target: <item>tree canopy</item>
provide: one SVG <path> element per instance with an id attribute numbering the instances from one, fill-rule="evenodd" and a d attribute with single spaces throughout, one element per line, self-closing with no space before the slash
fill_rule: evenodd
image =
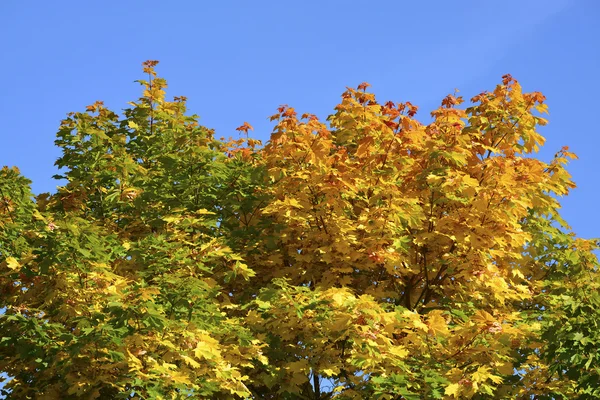
<path id="1" fill-rule="evenodd" d="M 417 120 L 417 107 L 410 103 L 378 102 L 366 83 L 347 89 L 326 122 L 284 104 L 271 119 L 276 125 L 266 144 L 250 137 L 251 125 L 240 125 L 238 139 L 216 139 L 214 131 L 198 124 L 198 116 L 187 113 L 185 97 L 166 98 L 166 81 L 155 74 L 156 61 L 145 62 L 142 97 L 117 114 L 98 102 L 63 119 L 55 141 L 63 153 L 56 163 L 66 184 L 52 194 L 32 195 L 29 181 L 14 167 L 0 170 L 0 333 L 0 370 L 8 375 L 2 391 L 6 399 L 453 399 L 545 399 L 600 398 L 600 295 L 596 240 L 577 239 L 559 213 L 559 199 L 575 187 L 565 166 L 574 155 L 563 147 L 549 163 L 534 156 L 545 141 L 536 128 L 547 123 L 545 97 L 537 92 L 528 93 L 508 74 L 494 90 L 476 95 L 467 108 L 457 93 L 445 97 L 427 125 Z"/>

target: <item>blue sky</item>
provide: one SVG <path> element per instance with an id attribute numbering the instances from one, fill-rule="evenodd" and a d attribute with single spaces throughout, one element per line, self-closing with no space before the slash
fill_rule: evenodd
<path id="1" fill-rule="evenodd" d="M 202 124 L 217 130 L 217 136 L 237 135 L 234 129 L 246 120 L 255 127 L 254 136 L 266 140 L 273 126 L 267 119 L 281 103 L 324 117 L 331 113 L 345 88 L 367 80 L 380 101 L 409 101 L 420 106 L 420 115 L 425 121 L 444 96 L 458 87 L 465 98 L 494 87 L 505 72 L 514 75 L 528 91 L 542 91 L 548 98 L 550 124 L 541 131 L 548 141 L 540 156 L 546 160 L 565 144 L 581 157 L 569 167 L 579 188 L 563 201 L 564 215 L 580 237 L 600 237 L 598 172 L 600 168 L 597 98 L 600 94 L 600 3 L 595 0 L 411 1 L 228 1 L 78 1 L 34 2 L 3 0 L 0 4 L 1 63 L 0 75 L 3 79 L 0 100 L 0 165 L 17 165 L 33 182 L 34 192 L 53 191 L 57 183 L 50 178 L 56 171 L 53 163 L 59 155 L 52 142 L 60 120 L 70 111 L 79 111 L 96 100 L 104 100 L 109 107 L 119 110 L 138 97 L 141 89 L 132 81 L 142 79 L 141 62 L 148 59 L 160 59 L 159 74 L 169 80 L 169 95 L 187 95 L 191 111 L 200 115 Z"/>

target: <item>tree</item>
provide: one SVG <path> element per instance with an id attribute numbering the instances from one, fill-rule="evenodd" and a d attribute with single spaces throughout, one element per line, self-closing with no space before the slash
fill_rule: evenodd
<path id="1" fill-rule="evenodd" d="M 55 193 L 32 196 L 28 181 L 14 168 L 4 168 L 0 175 L 0 305 L 6 312 L 0 318 L 0 370 L 12 377 L 3 390 L 6 398 L 270 398 L 274 399 L 565 398 L 598 398 L 598 266 L 595 241 L 576 238 L 560 216 L 558 199 L 574 187 L 564 165 L 573 155 L 564 147 L 549 164 L 532 156 L 544 142 L 535 127 L 546 123 L 544 97 L 539 93 L 523 93 L 518 82 L 507 74 L 493 92 L 476 95 L 470 108 L 461 109 L 462 97 L 448 95 L 427 126 L 414 119 L 418 108 L 410 103 L 378 103 L 366 84 L 347 90 L 327 123 L 283 105 L 271 119 L 277 123 L 267 145 L 249 137 L 250 124 L 239 126 L 240 139 L 216 140 L 213 131 L 199 125 L 197 115 L 186 115 L 186 98 L 165 99 L 166 81 L 156 76 L 154 60 L 144 63 L 143 95 L 119 116 L 98 102 L 63 120 L 55 142 L 64 152 L 57 163 L 68 183 Z"/>

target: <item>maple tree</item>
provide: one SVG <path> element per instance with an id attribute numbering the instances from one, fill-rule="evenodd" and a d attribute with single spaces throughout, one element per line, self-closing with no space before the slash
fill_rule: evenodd
<path id="1" fill-rule="evenodd" d="M 462 97 L 447 95 L 426 126 L 416 119 L 417 107 L 409 103 L 378 103 L 366 84 L 347 90 L 327 122 L 282 105 L 271 119 L 277 123 L 266 145 L 248 135 L 253 127 L 246 122 L 239 127 L 240 139 L 216 140 L 214 131 L 199 125 L 197 115 L 187 115 L 185 96 L 166 101 L 166 81 L 155 74 L 156 61 L 144 62 L 143 96 L 120 115 L 97 102 L 63 120 L 55 142 L 63 151 L 57 162 L 67 183 L 52 194 L 34 195 L 16 167 L 0 170 L 0 308 L 0 370 L 9 376 L 2 391 L 6 398 L 165 398 L 378 399 L 467 398 L 600 398 L 598 261 L 596 241 L 577 238 L 560 216 L 558 199 L 575 187 L 564 165 L 574 156 L 565 147 L 548 163 L 532 156 L 544 142 L 536 127 L 546 124 L 544 96 L 539 93 L 524 93 L 517 81 L 507 74 L 494 90 L 473 97 L 471 107 L 461 108 Z"/>

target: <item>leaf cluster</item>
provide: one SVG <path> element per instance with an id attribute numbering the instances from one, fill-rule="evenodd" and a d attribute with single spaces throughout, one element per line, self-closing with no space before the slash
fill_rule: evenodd
<path id="1" fill-rule="evenodd" d="M 63 152 L 57 162 L 67 183 L 52 194 L 34 195 L 16 167 L 0 170 L 0 344 L 0 370 L 10 376 L 1 390 L 7 399 L 129 398 L 144 399 L 215 398 L 307 399 L 600 398 L 598 261 L 596 240 L 577 239 L 559 213 L 559 199 L 575 187 L 565 166 L 574 155 L 564 148 L 548 163 L 533 156 L 544 142 L 536 127 L 546 125 L 544 95 L 527 92 L 508 74 L 494 90 L 474 97 L 465 109 L 456 93 L 445 97 L 427 126 L 416 119 L 417 107 L 410 103 L 378 102 L 365 83 L 347 90 L 327 122 L 282 105 L 271 119 L 276 125 L 266 145 L 249 136 L 250 123 L 239 126 L 239 139 L 219 139 L 187 112 L 185 96 L 166 101 L 166 81 L 156 75 L 154 60 L 143 64 L 147 79 L 139 81 L 143 94 L 119 115 L 98 102 L 63 119 L 55 142 Z"/>

